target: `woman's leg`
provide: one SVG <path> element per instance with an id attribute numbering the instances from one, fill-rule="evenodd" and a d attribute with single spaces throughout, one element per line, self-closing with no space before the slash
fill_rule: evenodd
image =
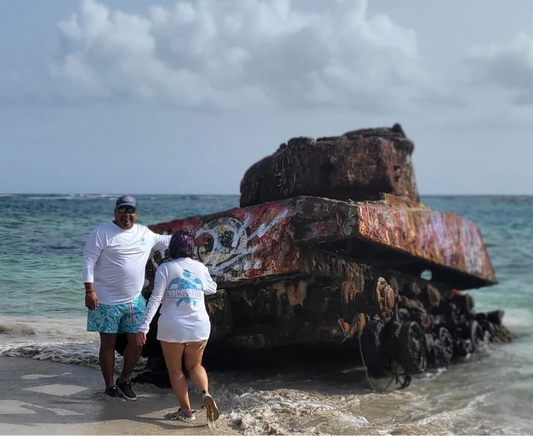
<path id="1" fill-rule="evenodd" d="M 213 398 L 208 392 L 208 376 L 202 364 L 203 353 L 205 349 L 206 341 L 202 342 L 190 343 L 186 346 L 184 351 L 185 365 L 196 388 L 203 393 L 202 399 L 202 403 L 206 410 L 206 415 L 208 422 L 214 422 L 219 418 L 220 412 Z"/>
<path id="2" fill-rule="evenodd" d="M 182 358 L 185 347 L 185 344 L 164 342 L 160 340 L 166 365 L 169 372 L 169 376 L 173 390 L 180 404 L 181 410 L 185 413 L 191 412 L 191 407 L 188 392 L 188 387 L 186 378 L 182 370 Z"/>
<path id="3" fill-rule="evenodd" d="M 200 342 L 188 343 L 184 350 L 185 366 L 196 388 L 202 393 L 208 392 L 208 376 L 202 364 L 202 360 L 205 347 L 205 341 Z"/>

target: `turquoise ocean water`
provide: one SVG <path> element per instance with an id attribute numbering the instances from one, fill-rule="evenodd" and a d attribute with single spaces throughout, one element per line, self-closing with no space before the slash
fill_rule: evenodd
<path id="1" fill-rule="evenodd" d="M 533 197 L 447 196 L 443 197 L 423 197 L 422 201 L 433 209 L 455 212 L 473 221 L 480 227 L 499 281 L 496 286 L 471 291 L 478 311 L 505 309 L 504 322 L 516 337 L 512 344 L 489 348 L 450 368 L 417 376 L 409 389 L 380 395 L 369 391 L 363 380 L 345 369 L 336 374 L 331 369 L 300 366 L 297 371 L 258 377 L 251 371 L 236 377 L 229 374 L 214 375 L 214 385 L 218 387 L 225 419 L 235 422 L 235 427 L 247 434 L 264 433 L 264 420 L 271 420 L 279 431 L 287 433 L 348 434 L 532 434 L 533 427 Z M 85 313 L 81 272 L 82 250 L 89 232 L 96 226 L 111 219 L 116 195 L 14 195 L 2 194 L 0 201 L 0 355 L 16 355 L 93 366 L 97 363 L 96 337 L 85 332 Z M 238 206 L 238 196 L 145 196 L 137 196 L 139 207 L 139 222 L 146 225 L 194 215 L 205 215 Z"/>

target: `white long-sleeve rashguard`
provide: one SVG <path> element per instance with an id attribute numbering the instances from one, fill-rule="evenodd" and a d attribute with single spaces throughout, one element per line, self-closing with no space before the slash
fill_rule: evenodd
<path id="1" fill-rule="evenodd" d="M 93 283 L 100 304 L 115 305 L 128 303 L 138 297 L 143 288 L 145 276 L 145 266 L 152 251 L 165 250 L 169 244 L 171 235 L 160 235 L 153 232 L 145 226 L 136 224 L 131 229 L 125 230 L 110 222 L 101 225 L 91 232 L 85 246 L 83 260 L 83 283 Z"/>
<path id="2" fill-rule="evenodd" d="M 157 339 L 161 341 L 183 343 L 204 341 L 209 338 L 211 326 L 208 314 L 206 309 L 204 296 L 216 293 L 217 285 L 212 279 L 206 266 L 200 262 L 189 258 L 180 258 L 160 265 L 156 273 L 153 292 L 149 300 L 139 332 L 148 332 L 150 323 L 161 303 L 160 317 L 158 321 L 158 328 Z"/>

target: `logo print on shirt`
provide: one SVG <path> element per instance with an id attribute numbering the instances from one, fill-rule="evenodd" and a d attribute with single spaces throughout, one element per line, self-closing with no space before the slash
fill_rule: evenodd
<path id="1" fill-rule="evenodd" d="M 174 278 L 169 284 L 167 291 L 167 295 L 177 298 L 176 307 L 179 307 L 183 303 L 188 303 L 194 308 L 196 308 L 197 300 L 203 297 L 203 283 L 199 278 L 191 279 L 191 273 L 187 270 L 183 270 L 183 278 Z"/>
<path id="2" fill-rule="evenodd" d="M 176 307 L 179 307 L 182 302 L 191 304 L 193 308 L 196 308 L 196 301 L 198 299 L 191 297 L 180 298 L 176 303 Z"/>
<path id="3" fill-rule="evenodd" d="M 140 242 L 140 244 L 144 246 L 147 243 L 145 237 L 142 237 L 139 242 Z"/>

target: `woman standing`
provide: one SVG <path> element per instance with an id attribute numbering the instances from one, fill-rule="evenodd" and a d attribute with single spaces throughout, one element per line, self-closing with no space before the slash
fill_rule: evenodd
<path id="1" fill-rule="evenodd" d="M 176 419 L 190 422 L 195 420 L 194 411 L 190 404 L 187 381 L 182 369 L 182 357 L 184 357 L 185 366 L 195 386 L 202 394 L 202 403 L 206 409 L 208 421 L 216 421 L 220 413 L 214 400 L 208 392 L 208 376 L 202 364 L 203 354 L 210 334 L 211 326 L 205 304 L 204 295 L 215 294 L 218 286 L 212 279 L 206 266 L 192 258 L 194 244 L 192 236 L 184 231 L 178 231 L 172 236 L 169 246 L 171 261 L 160 265 L 156 273 L 153 292 L 149 300 L 141 326 L 136 336 L 137 345 L 145 345 L 149 325 L 162 302 L 158 324 L 157 339 L 160 341 L 173 390 L 180 404 L 180 408 L 175 415 Z"/>

